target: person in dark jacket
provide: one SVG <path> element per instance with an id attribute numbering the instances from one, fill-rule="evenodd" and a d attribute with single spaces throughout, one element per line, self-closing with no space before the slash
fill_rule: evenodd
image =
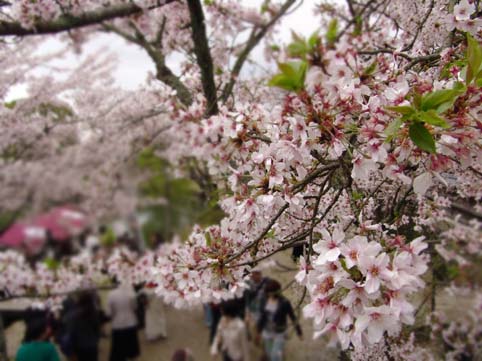
<path id="1" fill-rule="evenodd" d="M 98 361 L 98 348 L 101 332 L 101 322 L 99 312 L 96 304 L 95 295 L 89 292 L 84 292 L 79 295 L 77 308 L 71 318 L 69 327 L 70 343 L 71 341 L 72 352 L 75 356 L 77 361 Z"/>
<path id="2" fill-rule="evenodd" d="M 244 292 L 245 312 L 245 321 L 248 328 L 249 336 L 256 340 L 257 334 L 257 325 L 260 319 L 261 311 L 261 305 L 265 303 L 266 298 L 265 287 L 270 278 L 266 277 L 263 277 L 262 272 L 256 269 L 252 271 L 248 281 L 248 289 Z"/>
<path id="3" fill-rule="evenodd" d="M 284 349 L 288 325 L 288 317 L 290 318 L 295 327 L 297 335 L 302 339 L 302 332 L 293 310 L 292 306 L 289 300 L 282 296 L 280 283 L 271 279 L 267 281 L 265 288 L 266 297 L 261 306 L 261 312 L 257 327 L 263 341 L 264 350 L 269 361 L 283 361 Z"/>
<path id="4" fill-rule="evenodd" d="M 62 303 L 62 307 L 57 324 L 56 333 L 55 339 L 58 344 L 60 349 L 67 359 L 70 360 L 74 357 L 72 346 L 70 333 L 72 318 L 77 312 L 77 299 L 71 294 L 66 297 Z"/>

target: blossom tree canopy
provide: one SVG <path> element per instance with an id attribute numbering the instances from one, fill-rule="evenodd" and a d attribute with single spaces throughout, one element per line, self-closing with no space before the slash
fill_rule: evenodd
<path id="1" fill-rule="evenodd" d="M 312 20 L 320 29 L 307 38 L 294 32 L 291 44 L 277 43 L 276 32 L 298 1 L 266 1 L 257 9 L 232 0 L 122 1 L 13 0 L 0 2 L 0 62 L 2 69 L 0 87 L 0 170 L 2 210 L 42 209 L 52 204 L 74 200 L 98 217 L 132 211 L 140 204 L 136 186 L 147 174 L 132 171 L 132 160 L 147 149 L 157 157 L 165 159 L 184 176 L 192 176 L 194 163 L 199 185 L 209 184 L 225 216 L 207 228 L 196 226 L 186 241 L 170 243 L 139 258 L 126 252 L 114 253 L 101 265 L 87 262 L 90 271 L 77 272 L 83 261 L 80 255 L 63 266 L 66 272 L 54 272 L 38 265 L 35 274 L 18 254 L 2 254 L 2 284 L 10 293 L 64 291 L 81 287 L 82 282 L 102 282 L 101 267 L 121 279 L 155 284 L 157 294 L 180 308 L 233 297 L 243 291 L 245 274 L 258 263 L 296 245 L 304 248 L 296 281 L 304 287 L 304 316 L 313 319 L 317 336 L 327 334 L 345 348 L 382 347 L 383 339 L 398 336 L 402 328 L 414 324 L 417 311 L 414 296 L 436 291 L 437 282 L 446 282 L 451 270 L 476 264 L 481 256 L 482 140 L 482 83 L 481 10 L 479 0 L 354 0 L 314 3 Z M 32 71 L 60 55 L 37 52 L 47 38 L 55 36 L 69 48 L 79 49 L 99 31 L 115 34 L 145 51 L 155 65 L 155 72 L 142 89 L 127 92 L 112 85 L 113 60 L 106 54 L 97 54 L 58 78 Z M 253 51 L 259 45 L 265 47 L 265 64 L 275 64 L 268 73 L 255 71 Z M 26 83 L 29 96 L 9 103 L 5 100 L 12 86 Z M 179 75 L 169 67 L 166 60 L 170 54 L 181 55 Z"/>

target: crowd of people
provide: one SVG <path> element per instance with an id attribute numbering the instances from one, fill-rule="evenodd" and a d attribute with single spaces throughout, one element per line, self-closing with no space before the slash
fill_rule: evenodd
<path id="1" fill-rule="evenodd" d="M 251 361 L 250 340 L 257 347 L 262 347 L 261 359 L 267 361 L 283 361 L 285 345 L 289 328 L 288 319 L 290 319 L 297 335 L 302 339 L 302 332 L 290 301 L 282 295 L 281 284 L 276 280 L 263 276 L 260 270 L 256 270 L 251 273 L 249 281 L 249 286 L 242 299 L 236 299 L 225 302 L 219 305 L 208 305 L 205 309 L 207 313 L 207 321 L 211 329 L 211 354 L 216 357 L 220 356 L 223 361 Z"/>
<path id="2" fill-rule="evenodd" d="M 38 313 L 26 320 L 26 330 L 24 340 L 17 353 L 16 361 L 55 361 L 60 360 L 58 348 L 69 361 L 98 361 L 100 339 L 107 336 L 103 325 L 110 321 L 111 328 L 111 344 L 109 361 L 120 361 L 135 360 L 140 354 L 138 330 L 143 328 L 146 340 L 153 341 L 168 337 L 163 302 L 151 292 L 149 287 L 121 285 L 108 293 L 105 311 L 101 306 L 100 299 L 96 291 L 85 291 L 70 295 L 65 299 L 60 314 Z M 210 353 L 214 359 L 225 361 L 251 361 L 252 347 L 262 350 L 261 360 L 270 361 L 283 361 L 286 338 L 289 328 L 288 319 L 290 319 L 296 333 L 302 338 L 302 332 L 291 304 L 282 294 L 279 281 L 263 276 L 260 270 L 251 272 L 248 282 L 248 287 L 243 297 L 216 304 L 205 305 L 205 320 L 210 329 Z M 195 361 L 197 356 L 187 349 L 178 349 L 171 357 L 171 361 Z M 55 340 L 57 347 L 49 340 Z"/>
<path id="3" fill-rule="evenodd" d="M 50 340 L 54 340 L 60 350 L 69 361 L 97 361 L 99 353 L 99 344 L 101 337 L 108 337 L 103 326 L 109 321 L 111 325 L 111 344 L 109 361 L 124 361 L 136 359 L 140 354 L 140 346 L 138 336 L 138 331 L 141 327 L 145 332 L 147 341 L 154 341 L 158 339 L 167 337 L 163 306 L 160 300 L 142 287 L 134 287 L 127 285 L 121 285 L 107 295 L 106 310 L 103 310 L 99 296 L 96 291 L 85 291 L 70 295 L 65 299 L 60 313 L 38 312 L 31 314 L 26 320 L 26 330 L 24 339 L 17 353 L 16 361 L 55 361 L 60 359 L 57 349 Z"/>

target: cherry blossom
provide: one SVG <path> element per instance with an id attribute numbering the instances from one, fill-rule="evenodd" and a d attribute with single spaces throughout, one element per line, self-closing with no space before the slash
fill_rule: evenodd
<path id="1" fill-rule="evenodd" d="M 191 177 L 223 213 L 220 221 L 206 227 L 194 226 L 189 236 L 166 243 L 158 249 L 139 254 L 120 247 L 111 248 L 103 258 L 83 253 L 54 264 L 42 263 L 29 264 L 21 254 L 0 252 L 0 288 L 10 295 L 41 295 L 57 302 L 55 295 L 95 286 L 147 282 L 164 301 L 180 308 L 240 296 L 246 286 L 245 277 L 258 263 L 294 246 L 305 246 L 295 279 L 307 294 L 303 315 L 314 320 L 314 336 L 326 335 L 354 356 L 403 352 L 417 347 L 399 331 L 415 323 L 417 297 L 429 290 L 425 282 L 438 282 L 436 265 L 468 267 L 481 257 L 481 168 L 480 11 L 478 3 L 465 0 L 455 3 L 443 0 L 367 1 L 316 7 L 314 22 L 320 30 L 310 38 L 295 37 L 289 46 L 277 41 L 275 28 L 296 1 L 266 2 L 264 10 L 247 7 L 237 1 L 135 1 L 84 2 L 15 0 L 0 10 L 0 34 L 20 36 L 21 41 L 4 41 L 0 46 L 0 126 L 1 211 L 25 211 L 26 217 L 55 204 L 73 201 L 102 221 L 134 212 L 150 199 L 139 194 L 139 185 L 153 174 L 136 167 L 136 158 L 147 149 L 170 164 L 176 177 Z M 69 31 L 69 35 L 55 35 L 66 48 L 81 52 L 90 35 L 105 30 L 143 49 L 157 68 L 142 88 L 129 92 L 116 87 L 112 80 L 115 61 L 108 53 L 88 57 L 75 68 L 59 72 L 58 79 L 37 71 L 61 54 L 37 54 L 52 31 Z M 458 352 L 464 352 L 456 332 L 462 328 L 471 338 L 463 341 L 470 346 L 478 334 L 471 322 L 450 325 L 440 336 Z M 244 62 L 255 62 L 251 52 L 259 44 L 266 45 L 268 74 L 242 70 Z M 97 14 L 103 22 L 59 29 L 71 17 L 90 18 L 85 14 Z M 29 93 L 24 99 L 6 100 L 10 89 L 25 83 Z M 172 72 L 165 59 L 177 55 L 179 72 Z M 107 10 L 122 8 L 122 15 L 102 19 Z M 199 5 L 203 11 L 192 12 L 192 5 Z M 194 27 L 203 23 L 206 31 Z"/>
<path id="2" fill-rule="evenodd" d="M 313 248 L 319 255 L 316 260 L 316 265 L 322 265 L 328 262 L 332 262 L 338 259 L 341 252 L 338 246 L 345 238 L 344 232 L 336 228 L 331 235 L 326 229 L 322 229 L 321 233 L 323 237 L 318 243 L 313 246 Z"/>

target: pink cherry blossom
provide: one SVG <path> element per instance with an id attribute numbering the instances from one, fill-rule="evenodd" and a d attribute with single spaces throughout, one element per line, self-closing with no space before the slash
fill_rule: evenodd
<path id="1" fill-rule="evenodd" d="M 315 264 L 322 265 L 328 262 L 332 262 L 336 261 L 341 253 L 340 248 L 339 250 L 338 245 L 344 240 L 345 236 L 344 232 L 339 229 L 334 229 L 331 235 L 326 229 L 322 229 L 321 232 L 323 238 L 313 246 L 313 249 L 319 254 L 315 261 Z"/>
<path id="2" fill-rule="evenodd" d="M 397 310 L 387 306 L 380 306 L 378 307 L 369 307 L 365 308 L 366 314 L 358 319 L 355 324 L 355 342 L 359 344 L 362 342 L 362 338 L 366 337 L 368 341 L 372 344 L 379 342 L 386 331 L 390 335 L 396 334 L 399 330 L 400 326 L 396 321 L 398 315 Z M 367 330 L 367 333 L 362 336 L 362 332 Z"/>
<path id="3" fill-rule="evenodd" d="M 467 0 L 461 0 L 458 4 L 454 6 L 454 14 L 456 19 L 459 20 L 468 20 L 470 19 L 470 15 L 475 11 L 475 7 L 474 3 L 471 3 Z"/>
<path id="4" fill-rule="evenodd" d="M 367 292 L 370 293 L 376 292 L 380 288 L 381 280 L 386 280 L 391 278 L 391 274 L 387 267 L 389 263 L 389 256 L 385 253 L 381 253 L 376 256 L 362 253 L 359 258 L 359 267 L 361 272 L 366 276 L 366 280 L 364 286 Z"/>
<path id="5" fill-rule="evenodd" d="M 363 236 L 356 236 L 351 238 L 348 242 L 340 247 L 341 251 L 345 258 L 346 265 L 349 269 L 358 264 L 360 255 L 363 255 L 365 257 L 375 257 L 383 249 L 378 243 L 372 242 L 368 242 L 367 238 Z"/>

